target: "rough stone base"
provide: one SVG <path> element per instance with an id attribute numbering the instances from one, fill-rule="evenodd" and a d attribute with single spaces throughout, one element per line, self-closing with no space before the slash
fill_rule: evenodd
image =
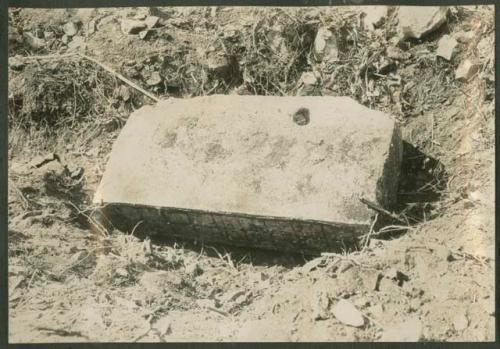
<path id="1" fill-rule="evenodd" d="M 114 227 L 125 232 L 129 232 L 136 226 L 135 233 L 162 235 L 206 243 L 212 243 L 230 245 L 241 247 L 251 247 L 308 254 L 315 254 L 326 251 L 335 251 L 340 252 L 346 249 L 357 245 L 359 236 L 367 233 L 367 226 L 363 224 L 345 224 L 326 222 L 298 220 L 269 217 L 217 213 L 156 207 L 140 205 L 109 204 L 101 211 L 110 221 L 114 222 Z M 136 224 L 142 221 L 140 225 Z"/>

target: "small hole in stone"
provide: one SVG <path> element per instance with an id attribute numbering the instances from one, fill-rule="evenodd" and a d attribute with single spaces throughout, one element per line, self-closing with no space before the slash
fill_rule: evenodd
<path id="1" fill-rule="evenodd" d="M 310 122 L 310 114 L 309 109 L 305 108 L 300 108 L 295 112 L 293 116 L 293 120 L 296 124 L 301 126 L 306 125 Z"/>

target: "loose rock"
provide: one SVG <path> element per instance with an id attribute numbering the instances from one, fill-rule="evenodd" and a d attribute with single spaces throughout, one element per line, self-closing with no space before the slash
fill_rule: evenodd
<path id="1" fill-rule="evenodd" d="M 137 34 L 143 30 L 146 29 L 147 25 L 143 22 L 138 20 L 127 19 L 123 19 L 121 23 L 121 29 L 124 34 L 128 34 L 130 35 Z"/>
<path id="2" fill-rule="evenodd" d="M 314 54 L 317 60 L 327 62 L 333 62 L 337 60 L 339 52 L 338 47 L 337 39 L 334 33 L 328 28 L 323 27 L 318 30 L 314 43 Z"/>
<path id="3" fill-rule="evenodd" d="M 473 75 L 477 73 L 479 69 L 479 64 L 475 63 L 468 59 L 467 59 L 461 63 L 457 69 L 455 73 L 455 79 L 459 81 L 466 81 L 470 79 Z"/>
<path id="4" fill-rule="evenodd" d="M 448 11 L 447 7 L 417 6 L 403 6 L 399 8 L 398 14 L 399 26 L 400 31 L 404 38 L 414 38 L 418 39 L 440 27 L 446 20 L 447 12 Z"/>
<path id="5" fill-rule="evenodd" d="M 96 25 L 96 21 L 94 20 L 90 20 L 86 25 L 85 32 L 86 36 L 89 36 L 95 33 L 97 27 Z"/>
<path id="6" fill-rule="evenodd" d="M 33 34 L 28 32 L 29 33 L 24 33 L 23 36 L 28 45 L 34 49 L 38 49 L 44 47 L 45 45 L 45 40 L 37 37 Z"/>
<path id="7" fill-rule="evenodd" d="M 149 79 L 146 80 L 146 84 L 149 86 L 154 86 L 159 85 L 162 81 L 162 79 L 159 73 L 157 72 L 153 72 L 149 78 Z"/>
<path id="8" fill-rule="evenodd" d="M 417 318 L 412 318 L 402 323 L 392 327 L 385 330 L 382 336 L 378 341 L 385 342 L 415 342 L 419 341 L 422 335 L 422 325 L 421 321 Z"/>
<path id="9" fill-rule="evenodd" d="M 454 34 L 455 38 L 459 43 L 466 44 L 471 41 L 474 37 L 474 32 L 472 31 L 459 31 Z"/>
<path id="10" fill-rule="evenodd" d="M 387 15 L 388 10 L 388 6 L 360 6 L 360 9 L 364 15 L 363 22 L 366 29 L 371 30 L 380 26 L 383 22 Z"/>
<path id="11" fill-rule="evenodd" d="M 18 56 L 13 56 L 15 57 L 10 57 L 8 61 L 9 65 L 9 67 L 13 70 L 17 71 L 22 69 L 25 65 L 24 61 Z"/>
<path id="12" fill-rule="evenodd" d="M 54 39 L 55 35 L 55 33 L 51 31 L 45 31 L 43 35 L 44 39 L 49 40 Z"/>
<path id="13" fill-rule="evenodd" d="M 289 55 L 289 51 L 286 45 L 286 41 L 283 35 L 283 28 L 281 25 L 277 25 L 270 28 L 268 35 L 269 45 L 273 51 L 280 59 L 284 61 L 288 59 Z"/>
<path id="14" fill-rule="evenodd" d="M 145 25 L 146 23 L 147 28 L 151 29 L 155 27 L 156 27 L 159 22 L 160 18 L 156 16 L 148 16 L 144 21 Z"/>
<path id="15" fill-rule="evenodd" d="M 63 26 L 63 30 L 65 34 L 71 37 L 76 35 L 78 31 L 78 27 L 76 23 L 72 22 L 68 22 Z"/>
<path id="16" fill-rule="evenodd" d="M 364 320 L 363 316 L 359 310 L 350 302 L 344 299 L 342 299 L 333 307 L 332 311 L 336 319 L 342 323 L 350 326 L 357 327 L 362 327 L 364 324 Z"/>
<path id="17" fill-rule="evenodd" d="M 85 45 L 85 41 L 84 37 L 77 35 L 79 36 L 74 36 L 72 41 L 68 44 L 68 48 L 71 50 L 75 50 L 81 48 Z"/>
<path id="18" fill-rule="evenodd" d="M 300 85 L 299 89 L 297 93 L 298 95 L 303 96 L 314 95 L 315 91 L 318 86 L 318 78 L 314 72 L 306 72 L 301 75 L 300 80 Z"/>
<path id="19" fill-rule="evenodd" d="M 226 55 L 215 53 L 217 52 L 212 52 L 208 54 L 207 65 L 210 70 L 214 70 L 214 71 L 223 69 L 227 67 L 228 66 L 228 62 L 225 56 Z"/>
<path id="20" fill-rule="evenodd" d="M 70 37 L 68 35 L 64 34 L 61 39 L 62 43 L 67 45 L 70 41 Z"/>
<path id="21" fill-rule="evenodd" d="M 441 57 L 449 61 L 450 61 L 453 55 L 455 49 L 458 43 L 454 38 L 448 35 L 444 35 L 439 41 L 438 43 L 438 47 L 436 51 L 436 55 Z"/>
<path id="22" fill-rule="evenodd" d="M 140 32 L 139 33 L 139 38 L 143 40 L 145 40 L 147 37 L 150 31 L 148 30 L 144 30 Z"/>

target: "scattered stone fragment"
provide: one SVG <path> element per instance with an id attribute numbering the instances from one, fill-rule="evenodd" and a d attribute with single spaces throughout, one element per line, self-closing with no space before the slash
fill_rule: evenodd
<path id="1" fill-rule="evenodd" d="M 483 58 L 487 58 L 494 57 L 495 43 L 494 45 L 493 37 L 488 36 L 484 36 L 479 42 L 477 46 L 478 57 L 481 59 Z"/>
<path id="2" fill-rule="evenodd" d="M 49 40 L 54 39 L 55 35 L 55 33 L 51 31 L 44 31 L 43 35 L 44 39 Z"/>
<path id="3" fill-rule="evenodd" d="M 329 298 L 326 292 L 322 290 L 317 290 L 313 295 L 311 301 L 312 317 L 313 321 L 326 319 L 329 317 L 329 310 L 328 312 L 330 302 Z"/>
<path id="4" fill-rule="evenodd" d="M 344 299 L 342 299 L 336 303 L 332 310 L 334 315 L 337 320 L 344 324 L 355 327 L 362 327 L 364 324 L 364 320 L 363 316 L 359 310 L 349 301 Z"/>
<path id="5" fill-rule="evenodd" d="M 45 40 L 37 37 L 33 34 L 29 32 L 25 33 L 24 32 L 23 36 L 28 45 L 34 49 L 38 49 L 44 47 L 45 45 Z"/>
<path id="6" fill-rule="evenodd" d="M 439 28 L 446 20 L 448 8 L 446 7 L 420 6 L 401 6 L 398 11 L 399 29 L 404 38 L 414 38 L 419 39 L 425 35 Z"/>
<path id="7" fill-rule="evenodd" d="M 73 37 L 71 42 L 69 42 L 68 47 L 71 50 L 76 50 L 85 46 L 85 40 L 83 36 L 78 35 Z"/>
<path id="8" fill-rule="evenodd" d="M 143 22 L 138 20 L 128 19 L 123 19 L 121 23 L 121 29 L 124 34 L 128 34 L 130 35 L 137 34 L 143 30 L 146 29 L 147 25 Z"/>
<path id="9" fill-rule="evenodd" d="M 297 94 L 301 96 L 303 96 L 314 95 L 315 93 L 316 88 L 318 87 L 318 83 L 319 79 L 318 78 L 314 72 L 306 72 L 301 75 L 300 80 L 300 86 Z"/>
<path id="10" fill-rule="evenodd" d="M 467 59 L 461 63 L 457 69 L 455 73 L 455 79 L 459 81 L 466 81 L 468 80 L 479 71 L 479 64 L 475 63 L 469 59 Z"/>
<path id="11" fill-rule="evenodd" d="M 455 39 L 460 43 L 465 44 L 469 43 L 474 37 L 474 33 L 471 29 L 471 31 L 459 31 L 454 34 Z"/>
<path id="12" fill-rule="evenodd" d="M 33 34 L 38 38 L 42 39 L 44 37 L 43 32 L 43 30 L 39 28 L 37 28 L 33 30 Z"/>
<path id="13" fill-rule="evenodd" d="M 365 29 L 371 30 L 380 26 L 383 22 L 387 15 L 388 10 L 388 6 L 360 6 L 361 13 L 364 13 L 363 24 L 364 22 Z"/>
<path id="14" fill-rule="evenodd" d="M 120 276 L 125 278 L 129 276 L 129 275 L 128 271 L 124 268 L 117 268 L 115 272 L 117 276 Z"/>
<path id="15" fill-rule="evenodd" d="M 454 316 L 453 321 L 453 326 L 456 331 L 462 331 L 466 329 L 468 327 L 469 323 L 468 319 L 465 313 L 463 312 L 459 312 L 458 314 Z"/>
<path id="16" fill-rule="evenodd" d="M 129 101 L 131 97 L 130 90 L 127 86 L 123 85 L 119 86 L 114 92 L 114 95 L 115 97 L 120 99 L 125 102 Z"/>
<path id="17" fill-rule="evenodd" d="M 71 171 L 70 177 L 76 180 L 82 177 L 84 173 L 84 171 L 83 167 L 77 167 L 75 170 Z"/>
<path id="18" fill-rule="evenodd" d="M 154 86 L 159 85 L 162 81 L 162 79 L 159 73 L 157 72 L 153 72 L 150 77 L 146 80 L 146 84 L 149 86 Z"/>
<path id="19" fill-rule="evenodd" d="M 144 21 L 145 25 L 146 23 L 147 28 L 151 29 L 156 27 L 158 25 L 160 18 L 156 16 L 148 16 Z"/>
<path id="20" fill-rule="evenodd" d="M 18 56 L 16 55 L 17 56 L 9 57 L 8 61 L 9 65 L 9 66 L 11 69 L 17 71 L 23 69 L 25 65 L 24 61 Z"/>
<path id="21" fill-rule="evenodd" d="M 150 30 L 146 30 L 148 29 L 141 31 L 139 33 L 139 38 L 143 40 L 145 40 L 150 32 Z"/>
<path id="22" fill-rule="evenodd" d="M 189 275 L 195 277 L 201 275 L 203 272 L 203 270 L 199 264 L 195 262 L 188 264 L 185 268 L 185 272 Z"/>
<path id="23" fill-rule="evenodd" d="M 280 25 L 276 25 L 271 27 L 268 33 L 269 46 L 278 57 L 282 60 L 287 60 L 289 56 L 289 51 L 286 45 L 286 41 L 283 35 L 283 27 Z"/>
<path id="24" fill-rule="evenodd" d="M 445 35 L 439 40 L 438 45 L 438 47 L 436 51 L 436 55 L 441 57 L 449 61 L 450 61 L 453 55 L 455 49 L 458 43 L 454 38 L 449 35 Z"/>
<path id="25" fill-rule="evenodd" d="M 97 28 L 96 21 L 93 19 L 86 24 L 85 31 L 86 36 L 89 36 L 96 32 Z"/>
<path id="26" fill-rule="evenodd" d="M 377 72 L 380 74 L 388 74 L 389 72 L 394 70 L 396 66 L 393 60 L 387 57 L 382 56 L 376 64 Z"/>
<path id="27" fill-rule="evenodd" d="M 61 39 L 62 43 L 66 44 L 67 45 L 70 41 L 70 37 L 68 35 L 64 34 Z"/>
<path id="28" fill-rule="evenodd" d="M 408 320 L 404 322 L 387 329 L 385 329 L 383 334 L 379 341 L 384 342 L 418 342 L 422 335 L 422 324 L 420 320 L 416 317 Z"/>
<path id="29" fill-rule="evenodd" d="M 230 65 L 228 60 L 226 56 L 222 53 L 213 52 L 209 52 L 207 56 L 206 63 L 207 68 L 212 71 L 218 73 L 223 73 L 227 71 L 229 69 Z"/>
<path id="30" fill-rule="evenodd" d="M 63 26 L 63 30 L 65 34 L 71 37 L 76 35 L 78 31 L 78 27 L 76 23 L 72 22 L 68 22 Z"/>
<path id="31" fill-rule="evenodd" d="M 399 47 L 390 46 L 386 48 L 387 56 L 387 57 L 396 60 L 400 60 L 402 57 L 401 49 L 397 48 Z"/>
<path id="32" fill-rule="evenodd" d="M 337 39 L 334 33 L 329 29 L 325 27 L 318 28 L 318 31 L 314 43 L 314 54 L 317 60 L 327 62 L 333 62 L 337 60 L 339 52 L 338 46 Z"/>

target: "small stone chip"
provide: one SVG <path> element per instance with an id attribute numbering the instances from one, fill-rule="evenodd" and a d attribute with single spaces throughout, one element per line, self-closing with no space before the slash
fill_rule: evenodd
<path id="1" fill-rule="evenodd" d="M 351 302 L 344 299 L 342 299 L 333 307 L 332 311 L 336 319 L 342 323 L 350 326 L 357 327 L 362 327 L 364 324 L 364 319 L 362 314 Z"/>

